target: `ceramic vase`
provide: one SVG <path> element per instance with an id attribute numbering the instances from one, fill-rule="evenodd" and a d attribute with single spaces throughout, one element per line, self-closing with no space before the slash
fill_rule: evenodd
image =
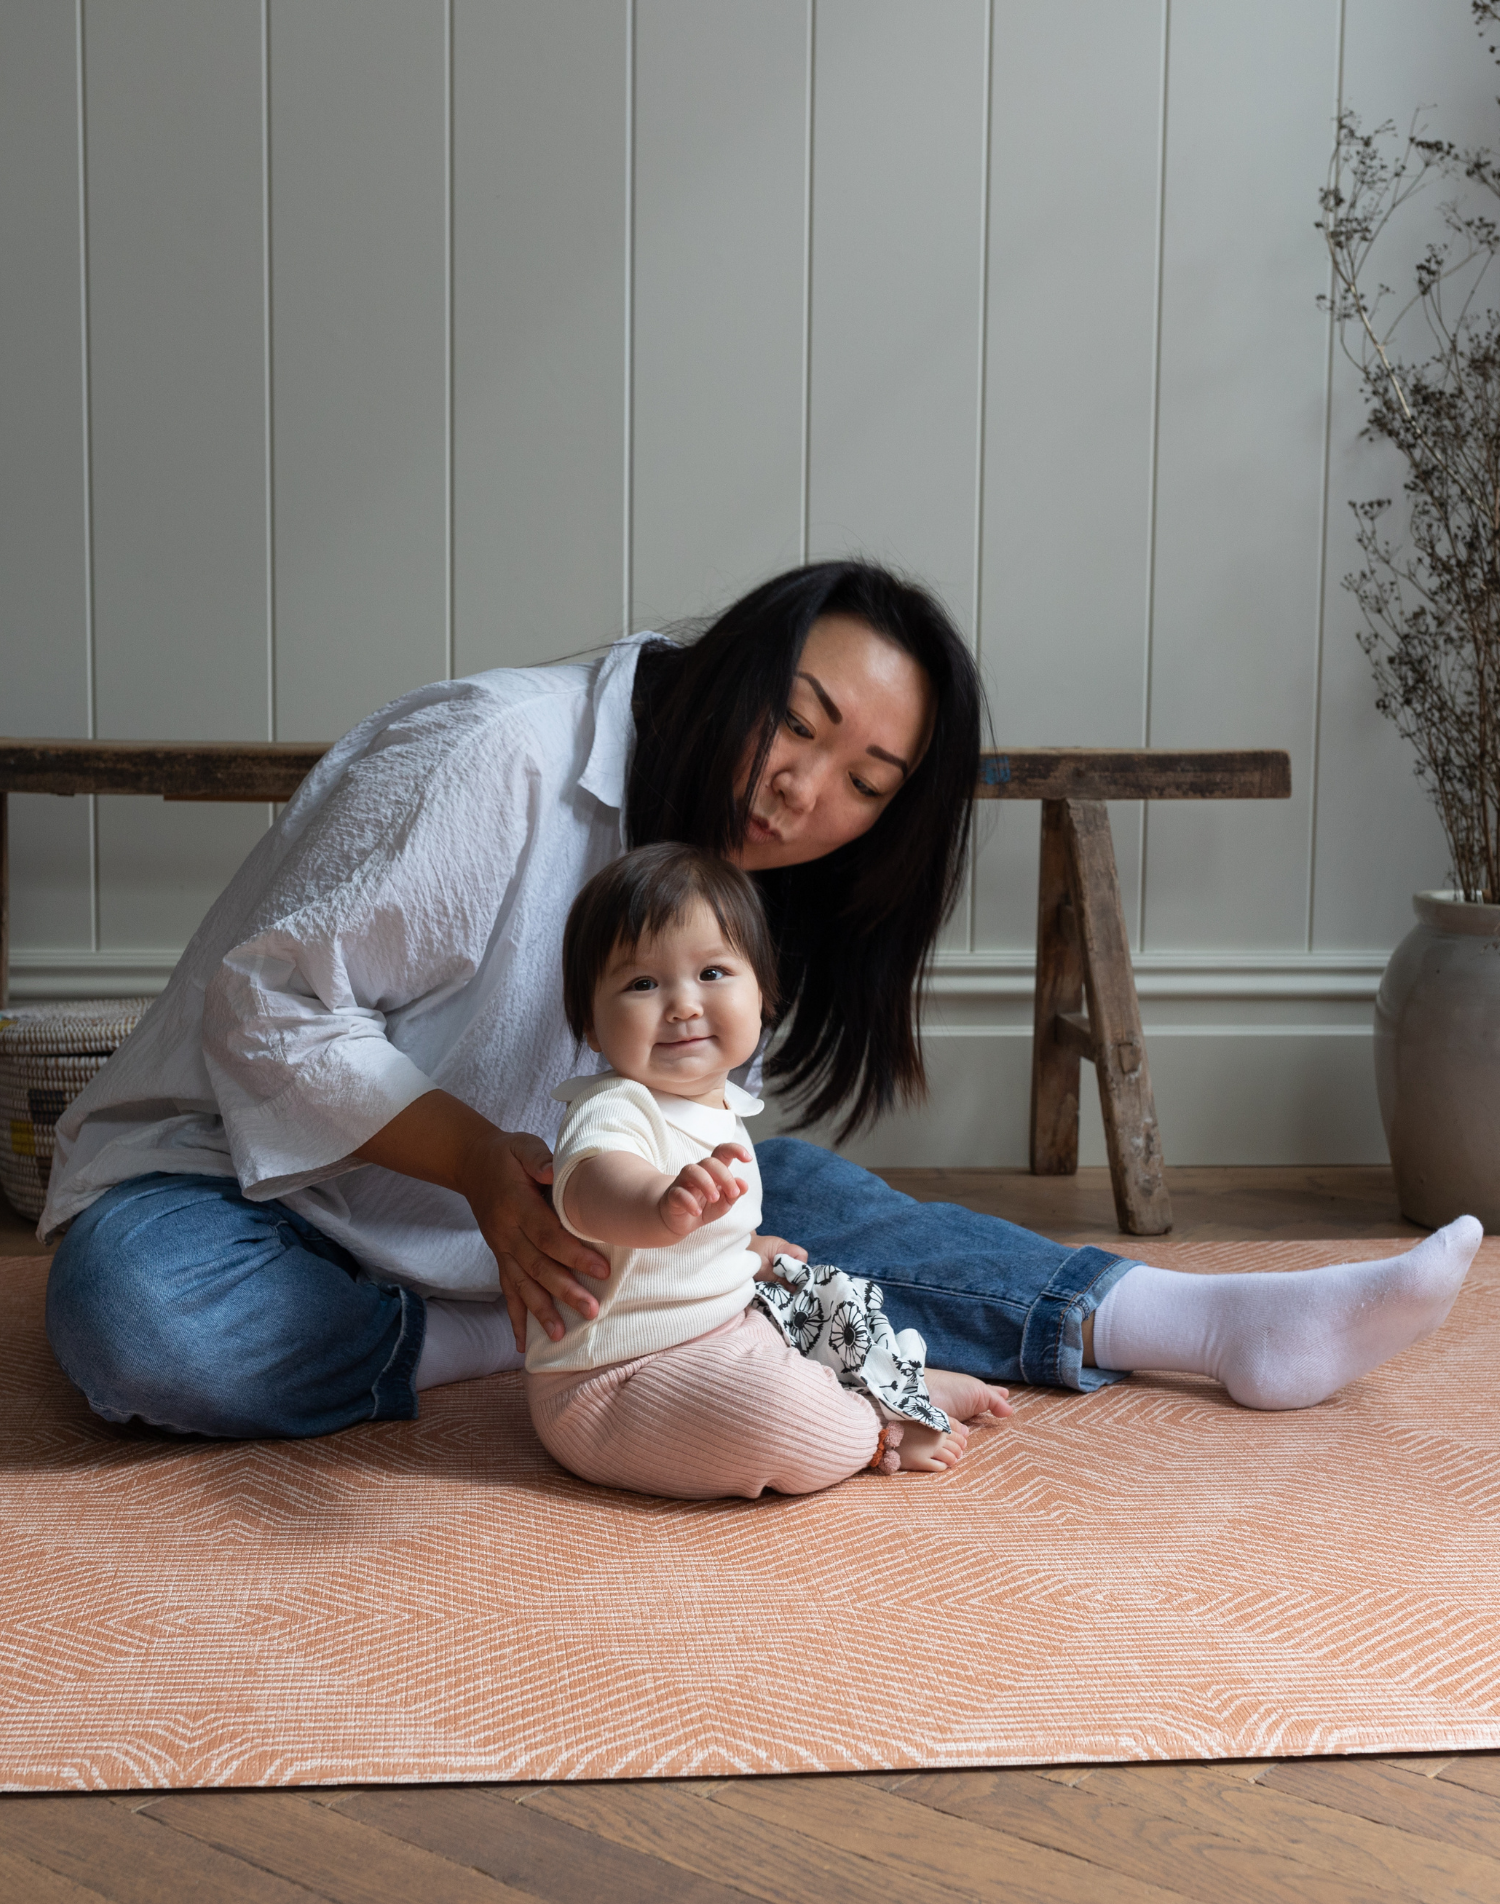
<path id="1" fill-rule="evenodd" d="M 1446 891 L 1415 894 L 1417 923 L 1393 954 L 1380 983 L 1375 1010 L 1375 1066 L 1380 1106 L 1403 1215 L 1435 1228 L 1466 1212 L 1475 1215 L 1489 1231 L 1500 1227 L 1500 905 L 1472 903 Z"/>

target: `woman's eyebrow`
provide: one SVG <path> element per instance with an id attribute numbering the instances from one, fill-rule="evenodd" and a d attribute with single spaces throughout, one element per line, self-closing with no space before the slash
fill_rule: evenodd
<path id="1" fill-rule="evenodd" d="M 840 710 L 833 701 L 820 681 L 812 674 L 804 670 L 800 670 L 797 677 L 806 681 L 813 689 L 829 718 L 836 724 L 841 724 L 843 717 Z"/>
<path id="2" fill-rule="evenodd" d="M 910 767 L 908 762 L 876 745 L 871 745 L 865 750 L 872 756 L 897 766 L 902 772 L 904 777 L 909 777 Z"/>

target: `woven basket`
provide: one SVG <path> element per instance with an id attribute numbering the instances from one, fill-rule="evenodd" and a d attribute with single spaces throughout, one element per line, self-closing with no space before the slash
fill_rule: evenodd
<path id="1" fill-rule="evenodd" d="M 0 1188 L 18 1214 L 34 1219 L 42 1215 L 54 1147 L 54 1128 L 63 1111 L 137 1025 L 151 1001 L 148 997 L 20 1005 L 0 1009 Z"/>

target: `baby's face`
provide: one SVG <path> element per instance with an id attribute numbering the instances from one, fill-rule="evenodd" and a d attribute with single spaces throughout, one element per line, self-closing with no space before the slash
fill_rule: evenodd
<path id="1" fill-rule="evenodd" d="M 617 947 L 595 993 L 590 1043 L 620 1075 L 667 1094 L 722 1103 L 725 1075 L 753 1055 L 761 1034 L 761 997 L 751 963 L 727 942 L 710 906 L 699 900 L 685 919 L 654 938 L 645 938 L 630 952 Z"/>

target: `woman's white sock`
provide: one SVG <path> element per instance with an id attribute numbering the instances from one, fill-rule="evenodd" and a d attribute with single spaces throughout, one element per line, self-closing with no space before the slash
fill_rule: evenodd
<path id="1" fill-rule="evenodd" d="M 429 1298 L 426 1303 L 426 1333 L 413 1380 L 414 1389 L 420 1391 L 524 1366 L 524 1354 L 517 1351 L 504 1302 L 456 1301 Z"/>
<path id="2" fill-rule="evenodd" d="M 1484 1233 L 1476 1218 L 1464 1215 L 1397 1257 L 1300 1271 L 1198 1275 L 1137 1265 L 1112 1288 L 1094 1313 L 1093 1354 L 1099 1368 L 1190 1372 L 1212 1376 L 1242 1405 L 1260 1409 L 1295 1409 L 1317 1403 L 1438 1328 L 1450 1310 Z"/>

